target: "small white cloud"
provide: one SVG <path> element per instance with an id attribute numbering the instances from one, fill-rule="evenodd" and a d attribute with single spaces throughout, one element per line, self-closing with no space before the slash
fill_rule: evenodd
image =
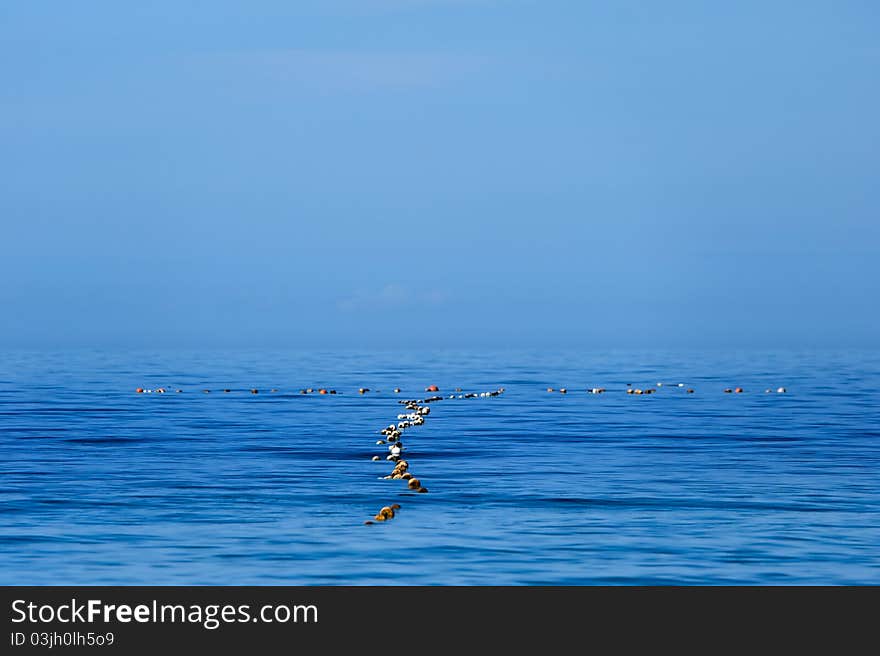
<path id="1" fill-rule="evenodd" d="M 394 308 L 435 306 L 447 302 L 449 298 L 447 293 L 441 290 L 423 289 L 412 289 L 396 284 L 389 284 L 378 290 L 370 291 L 359 291 L 337 302 L 338 309 L 344 312 L 350 312 L 368 309 L 389 309 Z"/>

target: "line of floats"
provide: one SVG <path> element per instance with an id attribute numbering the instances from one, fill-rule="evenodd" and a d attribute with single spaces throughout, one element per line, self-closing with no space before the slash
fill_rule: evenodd
<path id="1" fill-rule="evenodd" d="M 452 399 L 457 398 L 461 399 L 494 396 L 501 392 L 463 393 L 458 387 L 455 394 L 444 397 L 432 397 L 432 400 Z M 648 395 L 656 393 L 658 388 L 664 387 L 664 383 L 658 382 L 655 387 L 637 388 L 627 383 L 626 393 L 633 395 Z M 184 389 L 173 389 L 164 387 L 152 388 L 143 388 L 139 387 L 134 391 L 139 394 L 148 394 L 183 393 Z M 321 395 L 332 395 L 343 394 L 335 389 L 319 388 L 305 388 L 298 391 L 300 395 L 316 394 Z M 248 392 L 252 394 L 259 394 L 262 390 L 255 388 L 245 390 L 225 388 L 221 390 L 201 389 L 202 393 L 209 394 L 216 391 L 223 393 Z M 602 387 L 595 387 L 584 390 L 590 394 L 605 394 L 609 389 Z M 741 387 L 725 388 L 722 392 L 730 394 L 742 394 L 745 390 Z M 764 393 L 772 393 L 783 394 L 787 392 L 786 387 L 779 387 L 775 389 L 770 388 L 764 389 Z M 570 391 L 564 387 L 556 389 L 549 386 L 546 391 L 550 393 L 556 392 L 566 394 Z M 367 388 L 359 388 L 358 393 L 362 395 L 372 392 L 381 394 L 380 390 L 371 390 Z M 280 389 L 273 388 L 262 391 L 272 393 L 279 393 Z M 695 394 L 695 388 L 687 387 L 686 394 Z M 680 388 L 686 387 L 682 382 L 672 386 Z M 401 388 L 394 388 L 393 392 L 397 394 L 401 393 Z M 427 399 L 419 402 L 427 402 Z"/>
<path id="2" fill-rule="evenodd" d="M 445 396 L 439 395 L 439 386 L 431 385 L 424 389 L 434 395 L 419 399 L 398 400 L 398 403 L 404 405 L 407 412 L 397 414 L 398 421 L 382 428 L 379 433 L 384 437 L 376 441 L 376 446 L 388 446 L 385 461 L 393 462 L 394 466 L 391 472 L 381 478 L 385 480 L 405 480 L 407 492 L 423 494 L 429 491 L 423 486 L 421 480 L 413 475 L 408 461 L 403 458 L 404 445 L 401 439 L 404 431 L 423 425 L 431 410 L 429 404 L 446 399 L 465 399 L 495 397 L 504 393 L 504 387 L 492 391 L 476 393 L 470 392 L 464 393 L 461 388 L 456 388 L 456 394 Z M 397 503 L 391 503 L 380 508 L 373 518 L 364 522 L 365 526 L 392 520 L 401 506 Z M 299 394 L 337 395 L 336 389 L 318 388 L 306 388 L 301 390 Z M 163 394 L 171 392 L 170 388 L 161 387 L 152 389 L 139 387 L 134 391 L 138 394 Z M 368 388 L 359 388 L 357 393 L 364 395 L 373 391 Z M 378 454 L 371 457 L 372 462 L 381 462 L 382 458 Z M 224 388 L 222 393 L 232 393 L 239 390 Z M 252 394 L 258 394 L 261 390 L 253 388 L 248 391 Z M 278 388 L 271 388 L 269 393 L 279 393 Z M 401 388 L 394 388 L 395 395 L 401 393 Z M 183 393 L 183 389 L 174 389 L 173 393 Z M 211 389 L 203 389 L 202 393 L 212 393 Z"/>
<path id="3" fill-rule="evenodd" d="M 628 383 L 626 389 L 626 394 L 637 395 L 654 394 L 658 389 L 665 386 L 670 387 L 661 382 L 657 382 L 656 387 L 637 388 Z M 602 394 L 608 391 L 606 388 L 602 387 L 586 389 L 586 393 L 597 394 Z M 741 386 L 734 388 L 726 388 L 722 391 L 729 394 L 733 393 L 740 394 L 745 391 Z M 546 391 L 550 393 L 557 392 L 563 394 L 568 394 L 568 389 L 563 387 L 558 389 L 548 387 Z M 783 394 L 787 392 L 786 387 L 779 387 L 775 389 L 775 393 Z M 685 393 L 690 394 L 695 393 L 695 388 L 688 387 Z M 685 388 L 685 383 L 678 383 L 671 386 L 681 388 Z M 766 388 L 765 393 L 774 393 L 774 389 Z"/>
<path id="4" fill-rule="evenodd" d="M 465 399 L 495 397 L 504 393 L 504 387 L 492 391 L 476 393 L 472 392 L 464 393 L 461 388 L 456 388 L 455 393 L 444 396 L 439 394 L 440 390 L 437 385 L 430 385 L 424 390 L 434 395 L 418 399 L 397 400 L 398 404 L 403 405 L 406 411 L 398 414 L 396 422 L 383 427 L 379 432 L 383 437 L 375 442 L 376 446 L 383 446 L 388 449 L 383 461 L 394 462 L 393 470 L 380 478 L 387 480 L 405 480 L 406 492 L 423 494 L 429 491 L 410 469 L 410 462 L 403 457 L 405 448 L 402 440 L 403 432 L 423 425 L 431 411 L 429 404 L 448 399 Z M 669 385 L 659 382 L 653 387 L 640 388 L 627 384 L 626 395 L 650 395 L 665 387 L 685 388 L 686 394 L 693 394 L 696 390 L 681 383 Z M 398 502 L 382 506 L 372 519 L 364 521 L 365 526 L 392 520 L 401 507 Z M 329 388 L 305 388 L 298 391 L 303 395 L 336 395 L 341 393 Z M 151 389 L 139 387 L 135 390 L 137 394 L 163 394 L 172 392 L 171 388 L 160 387 Z M 585 389 L 588 394 L 604 394 L 608 391 L 604 386 Z M 545 391 L 552 393 L 568 394 L 569 390 L 564 387 L 556 389 L 549 386 Z M 723 389 L 726 394 L 742 394 L 745 390 L 741 387 Z M 774 389 L 766 388 L 765 393 L 786 394 L 785 386 Z M 363 387 L 358 389 L 358 394 L 377 393 L 381 391 Z M 224 388 L 221 393 L 231 393 L 245 391 Z M 377 454 L 370 459 L 374 462 L 382 462 L 383 458 Z M 257 395 L 261 390 L 253 387 L 246 392 Z M 270 388 L 268 393 L 279 393 L 279 388 Z M 393 388 L 395 394 L 401 394 L 401 388 Z M 174 389 L 173 393 L 183 393 L 183 389 Z M 213 393 L 211 389 L 203 389 L 203 393 Z"/>
<path id="5" fill-rule="evenodd" d="M 401 400 L 397 403 L 404 405 L 408 412 L 397 414 L 397 422 L 382 428 L 379 433 L 385 437 L 376 441 L 376 446 L 387 446 L 388 453 L 384 460 L 393 462 L 394 466 L 390 473 L 381 478 L 387 480 L 406 480 L 407 491 L 417 493 L 427 493 L 428 489 L 423 486 L 421 480 L 412 474 L 408 460 L 403 459 L 404 446 L 401 438 L 404 431 L 423 425 L 431 410 L 429 404 L 449 398 L 482 398 L 498 396 L 504 393 L 504 387 L 490 392 L 472 393 L 462 393 L 461 388 L 455 389 L 458 394 L 445 397 L 437 394 L 441 390 L 435 385 L 431 385 L 424 390 L 435 394 L 423 399 Z M 401 504 L 393 503 L 381 508 L 372 520 L 365 521 L 364 525 L 372 525 L 378 522 L 385 522 L 393 519 Z M 381 462 L 382 458 L 377 454 L 370 459 L 375 462 Z M 399 393 L 399 388 L 394 389 Z"/>

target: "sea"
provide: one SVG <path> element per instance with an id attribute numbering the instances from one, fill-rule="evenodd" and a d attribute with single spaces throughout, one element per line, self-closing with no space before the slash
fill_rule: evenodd
<path id="1" fill-rule="evenodd" d="M 0 585 L 725 585 L 880 584 L 880 353 L 873 351 L 412 351 L 138 350 L 7 351 L 0 355 Z M 404 457 L 428 494 L 411 492 L 404 481 L 383 479 L 393 469 L 380 431 L 406 411 L 399 401 L 437 396 L 423 425 L 403 430 Z M 381 507 L 401 506 L 389 522 L 372 520 Z M 627 394 L 636 387 L 654 394 Z"/>

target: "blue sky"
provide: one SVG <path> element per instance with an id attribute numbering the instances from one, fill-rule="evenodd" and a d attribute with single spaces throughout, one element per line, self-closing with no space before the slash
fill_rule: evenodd
<path id="1" fill-rule="evenodd" d="M 880 311 L 880 83 L 880 9 L 875 2 L 617 2 L 497 0 L 355 0 L 158 2 L 151 3 L 11 1 L 0 4 L 0 308 L 0 344 L 29 347 L 120 346 L 388 347 L 393 346 L 751 347 L 878 347 Z"/>

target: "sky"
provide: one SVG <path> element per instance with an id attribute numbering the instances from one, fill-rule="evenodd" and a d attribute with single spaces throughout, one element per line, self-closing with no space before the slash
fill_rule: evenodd
<path id="1" fill-rule="evenodd" d="M 0 9 L 0 348 L 142 347 L 441 348 L 529 347 L 622 348 L 878 348 L 880 344 L 880 5 L 872 1 L 592 2 L 585 0 L 441 0 L 83 1 L 7 0 Z"/>

